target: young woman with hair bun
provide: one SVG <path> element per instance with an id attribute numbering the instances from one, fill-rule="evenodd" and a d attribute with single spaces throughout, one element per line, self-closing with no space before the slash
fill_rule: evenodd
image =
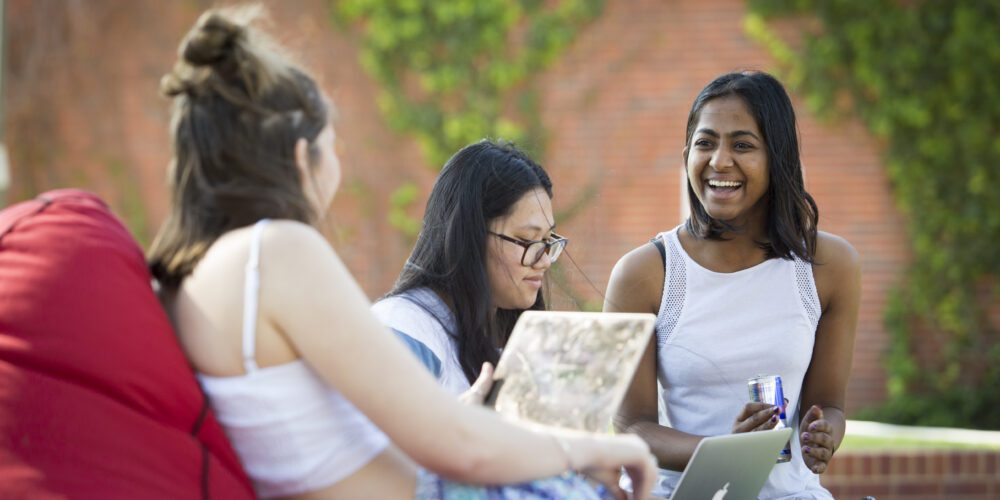
<path id="1" fill-rule="evenodd" d="M 260 497 L 338 498 L 602 498 L 601 488 L 592 486 L 581 474 L 608 475 L 624 467 L 638 485 L 638 498 L 645 498 L 654 470 L 647 446 L 636 436 L 605 436 L 514 424 L 481 407 L 463 404 L 442 389 L 402 344 L 372 316 L 368 300 L 317 227 L 336 192 L 341 177 L 326 98 L 309 75 L 278 54 L 247 21 L 231 11 L 215 10 L 203 15 L 181 44 L 179 62 L 162 83 L 162 91 L 174 101 L 172 128 L 174 157 L 169 174 L 172 199 L 171 212 L 150 250 L 149 261 L 181 343 Z"/>

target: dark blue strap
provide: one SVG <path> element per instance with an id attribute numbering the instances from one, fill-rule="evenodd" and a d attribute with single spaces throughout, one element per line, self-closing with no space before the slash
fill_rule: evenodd
<path id="1" fill-rule="evenodd" d="M 413 338 L 405 333 L 395 329 L 391 329 L 404 344 L 409 348 L 422 364 L 433 374 L 435 378 L 440 378 L 442 372 L 441 361 L 434 353 L 434 352 L 423 343 Z"/>
<path id="2" fill-rule="evenodd" d="M 664 271 L 666 271 L 666 251 L 665 246 L 663 240 L 659 235 L 649 241 L 654 244 L 661 256 L 661 260 L 663 261 Z"/>

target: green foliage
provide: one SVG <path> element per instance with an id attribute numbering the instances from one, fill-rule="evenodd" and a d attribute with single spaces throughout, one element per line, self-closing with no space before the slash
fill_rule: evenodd
<path id="1" fill-rule="evenodd" d="M 1000 67 L 1000 3 L 981 0 L 750 0 L 751 12 L 746 24 L 749 34 L 768 47 L 783 66 L 783 75 L 790 87 L 806 90 L 808 107 L 824 117 L 855 113 L 885 145 L 885 160 L 900 210 L 906 215 L 914 259 L 904 281 L 891 298 L 886 318 L 892 342 L 888 363 L 890 401 L 875 416 L 916 423 L 1000 428 L 1000 342 L 985 317 L 984 302 L 997 306 L 1000 272 L 1000 191 L 990 184 L 1000 173 L 1000 86 L 996 82 Z M 789 15 L 817 20 L 819 24 L 807 22 L 800 44 L 788 45 L 769 29 L 764 19 Z M 915 361 L 912 334 L 918 327 L 944 333 L 946 340 L 934 359 Z"/>
<path id="2" fill-rule="evenodd" d="M 573 40 L 579 27 L 600 14 L 604 0 L 562 0 L 555 2 L 536 0 L 342 0 L 334 2 L 334 21 L 341 26 L 358 25 L 361 36 L 361 64 L 381 86 L 377 104 L 393 129 L 415 136 L 429 163 L 438 169 L 457 149 L 486 137 L 497 137 L 524 144 L 534 137 L 543 135 L 533 110 L 534 100 L 529 92 L 526 98 L 514 100 L 531 76 L 552 63 Z M 412 232 L 414 221 L 406 216 L 406 206 L 393 201 L 392 224 L 406 233 Z M 403 185 L 397 193 L 403 199 L 412 189 Z M 530 135 L 520 123 L 527 118 Z M 515 110 L 520 112 L 521 119 L 513 115 Z"/>
<path id="3" fill-rule="evenodd" d="M 524 139 L 522 127 L 508 115 L 505 97 L 534 73 L 553 62 L 573 39 L 579 26 L 599 14 L 603 6 L 603 0 L 562 0 L 555 5 L 537 0 L 455 0 L 430 2 L 418 0 L 342 0 L 336 3 L 334 13 L 339 22 L 359 23 L 362 35 L 361 61 L 364 67 L 382 86 L 379 101 L 380 108 L 393 127 L 416 136 L 432 165 L 441 165 L 455 150 L 484 137 L 502 137 L 515 140 Z"/>
<path id="4" fill-rule="evenodd" d="M 407 209 L 417 200 L 419 193 L 418 187 L 413 182 L 405 182 L 394 191 L 390 196 L 389 205 L 389 223 L 403 234 L 407 239 L 414 240 L 419 233 L 420 229 L 420 222 L 408 214 Z"/>

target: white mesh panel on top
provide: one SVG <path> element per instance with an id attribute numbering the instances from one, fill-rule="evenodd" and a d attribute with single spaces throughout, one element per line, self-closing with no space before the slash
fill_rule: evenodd
<path id="1" fill-rule="evenodd" d="M 662 349 L 674 331 L 684 306 L 686 295 L 686 267 L 685 262 L 669 233 L 664 233 L 660 235 L 667 250 L 666 276 L 659 313 L 656 324 L 657 350 Z"/>
<path id="2" fill-rule="evenodd" d="M 818 322 L 821 315 L 821 308 L 812 272 L 812 264 L 795 257 L 795 276 L 798 293 L 814 331 L 818 325 Z"/>

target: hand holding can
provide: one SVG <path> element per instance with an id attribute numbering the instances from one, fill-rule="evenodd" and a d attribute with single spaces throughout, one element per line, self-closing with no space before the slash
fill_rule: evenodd
<path id="1" fill-rule="evenodd" d="M 748 379 L 748 389 L 751 402 L 758 403 L 763 403 L 780 408 L 777 421 L 772 428 L 778 429 L 787 427 L 786 411 L 787 401 L 784 397 L 782 385 L 780 376 L 775 375 L 769 376 L 758 375 L 759 376 Z M 789 462 L 791 458 L 790 440 L 779 453 L 777 459 L 777 463 Z"/>

